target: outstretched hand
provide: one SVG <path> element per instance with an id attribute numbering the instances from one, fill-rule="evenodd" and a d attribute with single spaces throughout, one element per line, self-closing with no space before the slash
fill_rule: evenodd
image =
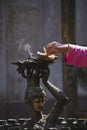
<path id="1" fill-rule="evenodd" d="M 59 49 L 62 44 L 58 42 L 54 41 L 49 43 L 48 42 L 46 49 L 47 55 L 57 54 L 59 51 Z"/>
<path id="2" fill-rule="evenodd" d="M 65 53 L 69 52 L 69 43 L 67 44 L 62 44 L 59 42 L 54 41 L 49 43 L 48 42 L 46 49 L 47 55 L 50 55 L 55 54 L 53 55 L 61 53 Z"/>

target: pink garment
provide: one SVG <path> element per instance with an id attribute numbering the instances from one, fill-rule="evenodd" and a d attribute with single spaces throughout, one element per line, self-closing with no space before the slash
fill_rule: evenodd
<path id="1" fill-rule="evenodd" d="M 87 67 L 87 47 L 84 47 L 82 46 L 69 44 L 69 52 L 65 54 L 64 59 L 65 63 L 67 63 L 67 64 L 76 66 L 81 67 Z"/>

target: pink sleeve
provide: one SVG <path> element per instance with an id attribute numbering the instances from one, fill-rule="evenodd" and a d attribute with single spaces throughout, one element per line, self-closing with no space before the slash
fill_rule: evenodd
<path id="1" fill-rule="evenodd" d="M 87 67 L 87 47 L 81 47 L 83 46 L 69 44 L 69 52 L 65 54 L 64 59 L 65 63 L 67 63 L 67 64 L 76 66 L 81 67 Z"/>

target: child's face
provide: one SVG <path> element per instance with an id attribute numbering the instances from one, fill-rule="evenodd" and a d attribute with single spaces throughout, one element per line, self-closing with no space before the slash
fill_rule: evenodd
<path id="1" fill-rule="evenodd" d="M 35 98 L 34 100 L 33 98 L 32 106 L 34 111 L 38 112 L 41 111 L 45 103 L 45 99 L 43 98 Z"/>

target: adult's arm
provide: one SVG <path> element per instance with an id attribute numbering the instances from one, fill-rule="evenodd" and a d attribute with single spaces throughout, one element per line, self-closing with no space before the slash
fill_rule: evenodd
<path id="1" fill-rule="evenodd" d="M 80 67 L 87 67 L 87 47 L 76 45 L 68 44 L 68 49 L 69 47 L 68 51 L 64 56 L 64 60 L 66 64 L 72 65 Z"/>

